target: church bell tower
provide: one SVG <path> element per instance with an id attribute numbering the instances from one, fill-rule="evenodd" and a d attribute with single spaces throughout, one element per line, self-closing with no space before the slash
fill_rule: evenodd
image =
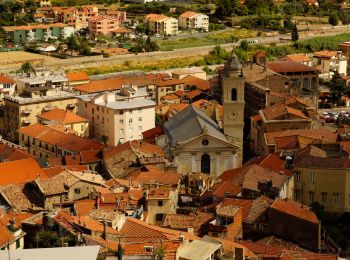
<path id="1" fill-rule="evenodd" d="M 230 142 L 238 146 L 239 148 L 237 152 L 237 165 L 238 167 L 242 165 L 243 151 L 243 138 L 244 116 L 244 85 L 245 79 L 242 70 L 242 65 L 239 61 L 237 56 L 233 55 L 227 62 L 224 69 L 224 74 L 222 78 L 222 93 L 223 115 L 223 127 L 224 133 L 228 138 Z"/>

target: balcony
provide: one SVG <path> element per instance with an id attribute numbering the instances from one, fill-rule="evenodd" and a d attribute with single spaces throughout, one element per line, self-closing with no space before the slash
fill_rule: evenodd
<path id="1" fill-rule="evenodd" d="M 55 108 L 54 106 L 48 105 L 44 107 L 43 110 L 45 111 L 49 111 Z"/>
<path id="2" fill-rule="evenodd" d="M 31 123 L 31 120 L 29 119 L 24 119 L 23 122 L 24 125 L 27 125 Z"/>
<path id="3" fill-rule="evenodd" d="M 25 115 L 29 115 L 31 113 L 31 109 L 24 109 L 23 111 L 22 109 L 22 113 Z"/>

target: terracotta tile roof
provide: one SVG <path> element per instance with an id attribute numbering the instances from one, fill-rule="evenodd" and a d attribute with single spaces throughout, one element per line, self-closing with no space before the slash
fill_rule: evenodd
<path id="1" fill-rule="evenodd" d="M 235 196 L 239 194 L 241 192 L 242 188 L 241 186 L 234 184 L 230 182 L 224 181 L 226 182 L 221 182 L 214 184 L 211 188 L 212 191 L 213 189 L 213 196 L 221 198 L 227 195 L 231 196 Z"/>
<path id="2" fill-rule="evenodd" d="M 183 18 L 191 18 L 200 14 L 195 12 L 189 11 L 183 13 L 178 17 Z"/>
<path id="3" fill-rule="evenodd" d="M 194 89 L 196 90 L 191 90 L 193 91 L 186 92 L 185 96 L 190 99 L 192 99 L 202 94 L 202 91 L 199 89 Z"/>
<path id="4" fill-rule="evenodd" d="M 125 28 L 120 27 L 115 30 L 113 31 L 116 33 L 129 33 L 130 31 L 129 30 Z"/>
<path id="5" fill-rule="evenodd" d="M 162 127 L 158 126 L 156 126 L 156 127 L 143 132 L 142 134 L 144 139 L 148 139 L 153 138 L 156 136 L 159 136 L 164 134 L 164 131 Z"/>
<path id="6" fill-rule="evenodd" d="M 47 176 L 48 177 L 52 177 L 66 170 L 75 171 L 85 171 L 89 170 L 88 165 L 56 165 L 56 166 L 45 168 L 43 168 L 43 170 Z"/>
<path id="7" fill-rule="evenodd" d="M 275 61 L 273 62 L 269 62 L 267 65 L 268 69 L 278 73 L 283 73 L 302 72 L 312 72 L 316 73 L 319 71 L 316 69 L 300 63 L 289 61 Z"/>
<path id="8" fill-rule="evenodd" d="M 285 168 L 285 160 L 281 159 L 278 155 L 274 153 L 270 153 L 270 154 L 263 158 L 258 164 L 260 166 L 269 170 L 277 172 L 277 173 L 282 172 L 286 175 L 291 177 L 292 175 L 293 177 L 293 172 Z"/>
<path id="9" fill-rule="evenodd" d="M 98 208 L 100 209 L 91 209 L 88 215 L 90 217 L 101 222 L 105 221 L 110 222 L 111 222 L 118 218 L 119 213 L 113 209 L 109 210 L 108 209 L 104 209 Z"/>
<path id="10" fill-rule="evenodd" d="M 325 50 L 322 51 L 314 52 L 313 56 L 319 58 L 331 58 L 337 54 L 337 51 Z"/>
<path id="11" fill-rule="evenodd" d="M 39 178 L 48 178 L 44 171 L 40 167 L 39 165 L 34 159 L 30 158 L 29 159 L 17 160 L 16 161 L 0 163 L 0 185 L 15 184 L 20 184 L 33 181 Z"/>
<path id="12" fill-rule="evenodd" d="M 159 242 L 148 243 L 150 242 L 141 243 L 123 244 L 122 246 L 124 255 L 133 256 L 143 257 L 147 256 L 149 257 L 154 253 L 150 252 L 147 252 L 144 248 L 148 246 L 154 248 L 155 250 L 158 248 L 163 248 L 164 250 L 164 259 L 169 260 L 175 260 L 177 255 L 177 252 L 181 245 L 181 242 L 177 241 L 169 241 L 161 242 L 157 241 Z"/>
<path id="13" fill-rule="evenodd" d="M 189 75 L 185 77 L 181 80 L 185 83 L 184 84 L 190 87 L 194 86 L 199 89 L 203 91 L 206 91 L 210 89 L 210 82 L 207 80 L 202 79 L 191 75 Z"/>
<path id="14" fill-rule="evenodd" d="M 301 136 L 317 140 L 321 140 L 330 143 L 335 143 L 337 140 L 338 134 L 324 128 L 319 128 L 321 129 L 297 129 L 284 131 L 276 132 L 266 133 L 266 138 L 267 144 L 275 144 L 275 137 L 290 136 L 295 136 L 293 135 Z"/>
<path id="15" fill-rule="evenodd" d="M 80 152 L 81 163 L 85 164 L 94 163 L 102 160 L 102 155 L 100 150 L 85 150 Z"/>
<path id="16" fill-rule="evenodd" d="M 8 185 L 0 186 L 0 193 L 9 204 L 11 208 L 12 208 L 19 212 L 23 211 L 27 211 L 32 208 L 32 204 L 25 194 L 24 193 L 24 184 L 10 184 Z"/>
<path id="17" fill-rule="evenodd" d="M 185 109 L 186 107 L 187 109 L 188 104 L 184 103 L 181 103 L 177 104 L 169 105 L 169 108 L 167 112 L 167 113 L 169 117 L 172 113 L 173 115 Z"/>
<path id="18" fill-rule="evenodd" d="M 33 156 L 28 153 L 26 148 L 21 147 L 11 143 L 4 140 L 0 140 L 0 162 L 9 161 L 21 160 L 23 159 L 34 158 Z"/>
<path id="19" fill-rule="evenodd" d="M 246 222 L 253 223 L 260 220 L 263 214 L 267 212 L 273 202 L 274 201 L 264 196 L 261 196 L 253 201 L 253 202 L 248 215 L 246 219 L 245 220 Z"/>
<path id="20" fill-rule="evenodd" d="M 168 18 L 168 17 L 163 15 L 157 14 L 149 14 L 145 16 L 146 21 L 147 20 L 154 21 L 160 21 Z"/>
<path id="21" fill-rule="evenodd" d="M 293 163 L 293 167 L 298 168 L 298 167 L 305 168 L 313 168 L 334 169 L 346 169 L 350 168 L 350 158 L 339 158 L 327 157 L 327 154 L 322 150 L 316 147 L 309 146 L 299 151 L 295 156 Z"/>
<path id="22" fill-rule="evenodd" d="M 293 54 L 291 55 L 286 55 L 286 56 L 281 58 L 280 61 L 284 61 L 301 62 L 308 62 L 313 60 L 309 57 L 303 54 Z"/>
<path id="23" fill-rule="evenodd" d="M 178 85 L 182 85 L 183 83 L 183 81 L 175 78 L 170 77 L 168 74 L 163 74 L 159 73 L 157 74 L 150 74 L 146 75 L 146 78 L 151 81 L 158 87 L 164 87 Z"/>
<path id="24" fill-rule="evenodd" d="M 284 213 L 291 216 L 305 220 L 309 222 L 315 223 L 318 224 L 319 222 L 318 218 L 316 216 L 307 206 L 297 202 L 296 201 L 288 200 L 277 199 L 271 206 L 271 209 L 273 209 Z"/>
<path id="25" fill-rule="evenodd" d="M 240 208 L 242 208 L 242 220 L 245 221 L 248 216 L 249 213 L 252 206 L 253 200 L 245 199 L 229 198 L 225 198 L 223 202 L 220 203 L 221 207 L 223 207 L 229 205 L 234 206 Z"/>
<path id="26" fill-rule="evenodd" d="M 147 199 L 169 199 L 170 193 L 170 191 L 166 189 L 150 189 L 147 193 Z"/>
<path id="27" fill-rule="evenodd" d="M 265 183 L 268 181 L 272 181 L 272 186 L 276 188 L 281 188 L 284 184 L 287 181 L 288 177 L 279 173 L 277 173 L 268 169 L 255 164 L 250 164 L 245 166 L 227 171 L 222 174 L 219 179 L 223 181 L 228 181 L 233 183 L 237 185 L 241 185 L 243 189 L 253 190 L 255 191 L 259 191 L 259 183 Z"/>
<path id="28" fill-rule="evenodd" d="M 74 202 L 74 208 L 77 213 L 79 216 L 83 216 L 88 215 L 89 212 L 94 208 L 96 203 L 95 200 L 85 199 L 87 200 L 79 200 Z"/>
<path id="29" fill-rule="evenodd" d="M 186 240 L 187 238 L 189 241 L 200 239 L 194 235 L 187 232 L 182 232 L 174 230 L 159 227 L 151 225 L 143 221 L 136 219 L 132 218 L 128 218 L 120 231 L 126 236 L 125 243 L 143 243 L 148 242 L 171 241 L 175 241 L 179 239 L 182 234 Z"/>
<path id="30" fill-rule="evenodd" d="M 121 88 L 124 83 L 124 81 L 122 77 L 116 77 L 112 78 L 106 79 L 93 80 L 88 83 L 87 83 L 77 86 L 74 87 L 75 90 L 80 92 L 89 94 L 92 93 L 96 93 L 105 91 L 118 90 Z"/>
<path id="31" fill-rule="evenodd" d="M 51 121 L 60 124 L 67 125 L 79 123 L 88 122 L 88 120 L 78 115 L 71 111 L 55 108 L 47 112 L 37 115 L 38 118 Z"/>
<path id="32" fill-rule="evenodd" d="M 171 93 L 172 94 L 168 94 L 166 95 L 161 97 L 162 100 L 174 100 L 179 99 L 179 96 L 176 95 Z"/>
<path id="33" fill-rule="evenodd" d="M 184 230 L 188 228 L 192 228 L 194 229 L 194 233 L 197 234 L 201 231 L 202 226 L 213 220 L 215 218 L 213 214 L 212 213 L 202 212 L 192 214 L 188 215 L 176 214 L 167 214 L 163 224 L 162 225 L 163 227 L 167 227 L 173 229 L 180 229 Z"/>
<path id="34" fill-rule="evenodd" d="M 130 149 L 134 152 L 141 156 L 142 154 L 145 155 L 154 157 L 154 153 L 155 154 L 159 156 L 164 156 L 164 152 L 162 150 L 160 146 L 155 145 L 140 141 L 135 140 L 133 141 L 129 141 L 115 147 L 111 147 L 106 149 L 104 152 L 104 159 L 108 159 L 112 157 L 117 154 Z"/>
<path id="35" fill-rule="evenodd" d="M 284 103 L 279 103 L 261 110 L 261 111 L 267 120 L 277 120 L 290 119 L 294 119 L 296 116 L 296 119 L 308 119 L 308 118 L 304 113 L 299 110 L 289 107 Z"/>
<path id="36" fill-rule="evenodd" d="M 79 71 L 81 72 L 76 72 L 66 73 L 66 77 L 68 78 L 69 82 L 86 81 L 90 80 L 89 79 L 89 77 L 87 73 L 83 71 Z"/>
<path id="37" fill-rule="evenodd" d="M 305 107 L 309 107 L 308 106 L 304 101 L 297 97 L 293 96 L 287 96 L 285 99 L 284 103 L 289 106 L 290 105 L 297 103 L 304 105 Z"/>
<path id="38" fill-rule="evenodd" d="M 152 184 L 169 185 L 173 186 L 178 185 L 179 182 L 182 176 L 175 172 L 173 173 L 166 173 L 162 172 L 159 168 L 155 167 L 149 166 L 147 171 L 139 171 L 132 175 L 132 177 L 128 178 L 130 180 L 138 182 L 136 183 L 145 184 Z"/>
<path id="39" fill-rule="evenodd" d="M 220 216 L 231 217 L 235 217 L 241 208 L 231 204 L 228 204 L 224 202 L 223 202 L 216 206 L 216 214 Z"/>
<path id="40" fill-rule="evenodd" d="M 276 137 L 274 138 L 276 146 L 279 149 L 295 149 L 299 148 L 298 136 L 286 136 L 282 137 Z"/>
<path id="41" fill-rule="evenodd" d="M 292 250 L 283 250 L 280 257 L 279 256 L 279 260 L 291 260 L 295 259 L 312 260 L 335 260 L 339 259 L 337 255 L 333 254 L 334 255 L 321 254 L 315 253 L 309 252 L 311 253 L 304 252 L 300 252 Z"/>
<path id="42" fill-rule="evenodd" d="M 101 150 L 103 147 L 103 145 L 89 139 L 85 138 L 72 134 L 62 132 L 47 126 L 44 126 L 39 124 L 36 124 L 21 128 L 18 131 L 18 132 L 25 135 L 37 138 L 37 139 L 52 145 L 56 145 L 56 146 L 72 152 L 78 153 L 85 150 Z"/>
<path id="43" fill-rule="evenodd" d="M 13 79 L 7 76 L 3 75 L 0 74 L 0 84 L 6 84 L 6 83 L 10 84 L 14 84 L 15 82 Z"/>
<path id="44" fill-rule="evenodd" d="M 78 226 L 82 227 L 89 230 L 94 231 L 103 232 L 104 230 L 104 224 L 88 216 L 71 216 L 72 221 L 71 222 Z M 107 226 L 106 230 L 107 234 L 122 235 L 122 232 L 116 230 L 108 226 Z"/>

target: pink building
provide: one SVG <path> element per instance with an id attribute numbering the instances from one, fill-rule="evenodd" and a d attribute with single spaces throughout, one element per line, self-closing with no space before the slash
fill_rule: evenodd
<path id="1" fill-rule="evenodd" d="M 119 20 L 115 18 L 108 16 L 101 16 L 99 15 L 95 17 L 90 19 L 88 23 L 89 33 L 92 34 L 102 34 L 106 35 L 110 34 L 119 28 Z"/>

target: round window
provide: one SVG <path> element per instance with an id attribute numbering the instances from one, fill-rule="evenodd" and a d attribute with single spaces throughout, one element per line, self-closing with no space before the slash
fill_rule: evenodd
<path id="1" fill-rule="evenodd" d="M 206 139 L 204 139 L 203 141 L 202 139 L 202 144 L 203 146 L 207 146 L 209 143 L 210 142 Z"/>

